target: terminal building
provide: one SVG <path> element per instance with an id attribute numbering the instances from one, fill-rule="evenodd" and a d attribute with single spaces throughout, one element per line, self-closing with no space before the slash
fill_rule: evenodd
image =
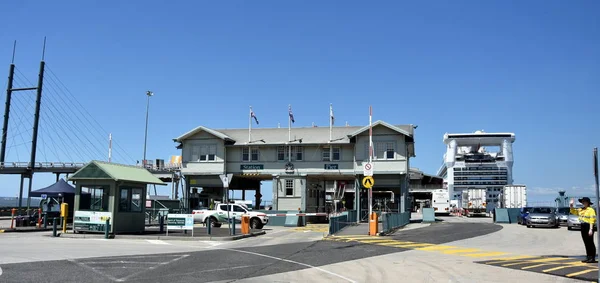
<path id="1" fill-rule="evenodd" d="M 183 203 L 186 208 L 207 207 L 213 201 L 221 201 L 225 193 L 219 174 L 234 174 L 228 189 L 241 190 L 244 200 L 248 191 L 253 194 L 256 208 L 261 206 L 260 181 L 273 181 L 273 210 L 299 210 L 307 212 L 326 212 L 343 209 L 361 211 L 361 219 L 367 219 L 367 190 L 361 187 L 363 168 L 369 159 L 369 126 L 282 128 L 230 129 L 212 129 L 202 125 L 174 139 L 182 151 L 181 173 L 184 179 Z M 372 124 L 374 186 L 373 191 L 373 206 L 375 211 L 409 211 L 411 207 L 408 197 L 410 158 L 415 156 L 414 125 L 392 125 L 380 120 Z"/>
<path id="2" fill-rule="evenodd" d="M 438 172 L 438 176 L 444 178 L 444 185 L 447 186 L 449 200 L 461 200 L 462 192 L 468 188 L 485 188 L 487 192 L 486 201 L 488 210 L 498 206 L 499 196 L 504 186 L 513 184 L 512 172 L 513 164 L 513 153 L 512 146 L 515 140 L 515 133 L 486 133 L 481 130 L 473 133 L 445 134 L 443 140 L 447 147 L 447 151 L 444 155 L 444 162 Z"/>

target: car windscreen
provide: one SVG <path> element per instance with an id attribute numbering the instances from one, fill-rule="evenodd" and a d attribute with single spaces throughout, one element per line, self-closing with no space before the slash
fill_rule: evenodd
<path id="1" fill-rule="evenodd" d="M 558 208 L 558 213 L 563 214 L 568 214 L 570 213 L 570 209 L 568 207 L 564 207 L 562 208 Z"/>
<path id="2" fill-rule="evenodd" d="M 531 213 L 538 213 L 547 214 L 554 213 L 554 209 L 549 207 L 536 207 L 531 210 Z"/>

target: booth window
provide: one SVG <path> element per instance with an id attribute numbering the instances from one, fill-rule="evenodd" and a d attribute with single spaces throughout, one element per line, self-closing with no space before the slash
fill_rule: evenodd
<path id="1" fill-rule="evenodd" d="M 285 182 L 286 196 L 293 196 L 294 194 L 294 180 L 292 179 L 286 179 Z"/>
<path id="2" fill-rule="evenodd" d="M 82 194 L 87 194 L 90 196 L 89 201 L 90 199 L 89 207 L 87 210 L 83 207 L 79 208 L 82 210 L 101 211 L 108 211 L 109 193 L 109 188 L 101 186 L 86 186 L 81 188 Z"/>
<path id="3" fill-rule="evenodd" d="M 142 194 L 143 190 L 140 188 L 122 188 L 120 189 L 119 212 L 142 212 Z"/>

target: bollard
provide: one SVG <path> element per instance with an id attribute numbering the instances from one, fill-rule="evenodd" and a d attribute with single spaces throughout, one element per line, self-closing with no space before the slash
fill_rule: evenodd
<path id="1" fill-rule="evenodd" d="M 159 229 L 160 233 L 163 233 L 164 231 L 164 216 L 160 215 L 159 218 Z"/>
<path id="2" fill-rule="evenodd" d="M 372 212 L 371 216 L 370 214 L 369 225 L 369 235 L 371 236 L 375 236 L 377 235 L 378 225 L 378 218 L 376 212 Z"/>
<path id="3" fill-rule="evenodd" d="M 231 221 L 232 225 L 231 226 L 231 235 L 235 235 L 235 216 L 233 216 L 230 221 Z"/>
<path id="4" fill-rule="evenodd" d="M 47 229 L 47 213 L 44 213 L 43 218 L 43 225 L 44 229 Z"/>
<path id="5" fill-rule="evenodd" d="M 16 208 L 12 208 L 14 209 L 11 209 L 11 224 L 10 228 L 13 229 L 14 229 L 14 217 L 16 213 L 17 209 L 16 211 Z"/>
<path id="6" fill-rule="evenodd" d="M 55 216 L 53 219 L 53 237 L 57 237 L 57 219 Z"/>
<path id="7" fill-rule="evenodd" d="M 109 238 L 110 224 L 110 218 L 108 218 L 105 223 L 105 239 L 108 239 Z"/>
<path id="8" fill-rule="evenodd" d="M 40 208 L 38 208 L 38 219 L 37 228 L 41 228 L 42 226 L 42 209 Z"/>
<path id="9" fill-rule="evenodd" d="M 212 227 L 211 222 L 212 222 L 210 217 L 206 220 L 207 226 L 207 234 L 210 235 L 211 233 L 211 227 L 212 229 L 211 225 Z"/>
<path id="10" fill-rule="evenodd" d="M 246 235 L 249 234 L 250 234 L 249 219 L 251 218 L 247 215 L 243 215 L 242 217 L 241 226 L 241 233 Z"/>

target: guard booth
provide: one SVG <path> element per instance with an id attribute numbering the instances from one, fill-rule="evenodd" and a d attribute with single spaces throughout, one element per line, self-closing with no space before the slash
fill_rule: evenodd
<path id="1" fill-rule="evenodd" d="M 129 233 L 143 233 L 145 229 L 146 197 L 147 184 L 162 185 L 166 184 L 154 176 L 145 168 L 98 161 L 92 161 L 71 176 L 68 180 L 75 182 L 74 218 L 73 222 L 74 232 L 104 232 L 107 218 L 110 221 L 110 234 Z M 84 202 L 82 196 L 89 193 L 90 202 Z"/>

